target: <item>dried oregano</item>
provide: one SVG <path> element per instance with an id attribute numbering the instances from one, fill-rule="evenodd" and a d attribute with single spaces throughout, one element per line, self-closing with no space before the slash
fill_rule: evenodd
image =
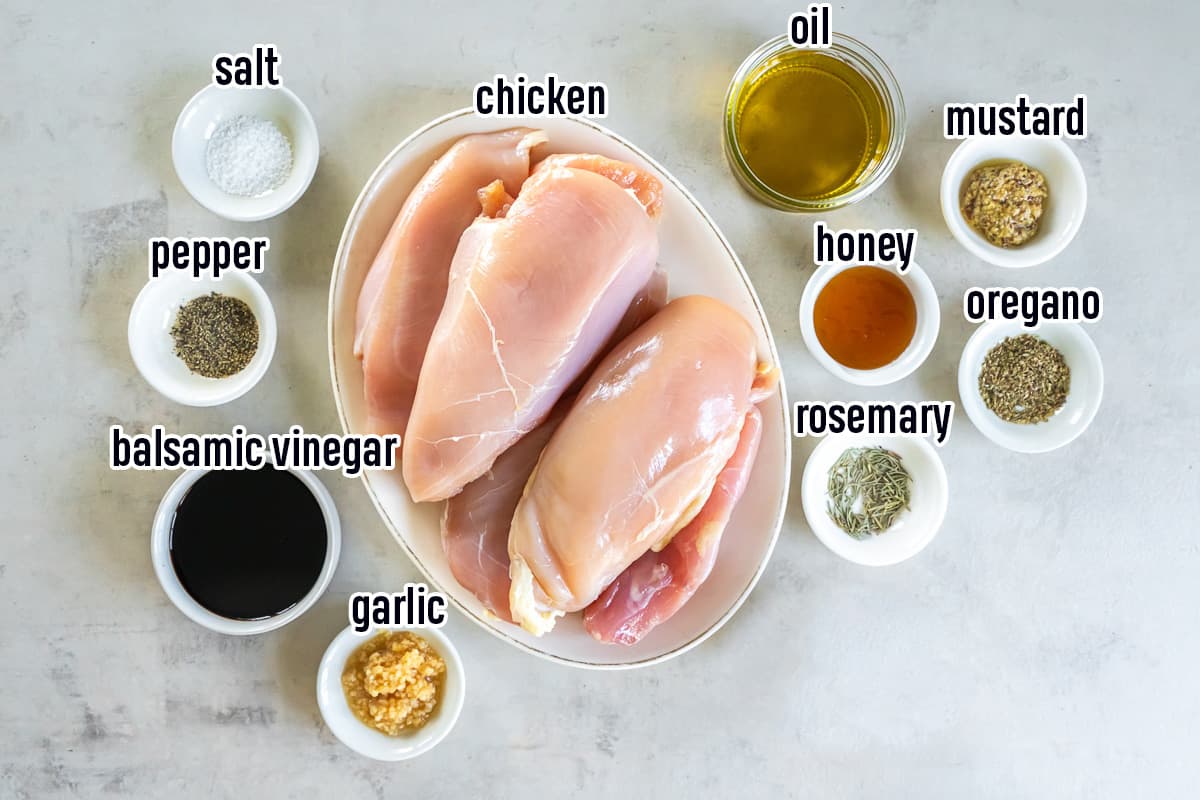
<path id="1" fill-rule="evenodd" d="M 1061 353 L 1051 345 L 1032 333 L 1006 338 L 990 350 L 984 358 L 978 380 L 979 393 L 986 406 L 1004 421 L 1022 424 L 1036 424 L 1050 419 L 1065 403 L 1070 387 L 1070 369 Z"/>

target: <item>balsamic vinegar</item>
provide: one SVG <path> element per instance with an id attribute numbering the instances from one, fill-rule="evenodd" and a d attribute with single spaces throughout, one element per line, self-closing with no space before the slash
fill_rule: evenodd
<path id="1" fill-rule="evenodd" d="M 258 470 L 211 470 L 193 484 L 176 509 L 170 537 L 170 558 L 174 569 L 185 590 L 203 607 L 229 619 L 254 620 L 276 616 L 300 602 L 317 581 L 325 561 L 328 540 L 324 514 L 316 498 L 299 477 L 287 471 L 268 466 Z"/>

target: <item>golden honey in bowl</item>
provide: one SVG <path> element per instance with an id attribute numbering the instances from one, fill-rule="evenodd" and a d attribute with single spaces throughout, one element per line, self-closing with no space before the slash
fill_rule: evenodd
<path id="1" fill-rule="evenodd" d="M 916 330 L 917 314 L 915 301 L 911 292 L 903 280 L 890 270 L 872 266 L 857 266 L 842 271 L 832 277 L 820 291 L 814 304 L 813 319 L 815 332 L 820 345 L 830 357 L 847 368 L 862 370 L 878 369 L 892 363 L 902 355 L 912 341 Z"/>

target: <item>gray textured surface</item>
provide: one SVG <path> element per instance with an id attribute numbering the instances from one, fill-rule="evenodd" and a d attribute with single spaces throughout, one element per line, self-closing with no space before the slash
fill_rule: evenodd
<path id="1" fill-rule="evenodd" d="M 918 258 L 941 294 L 945 327 L 932 357 L 914 377 L 887 389 L 853 389 L 828 378 L 805 353 L 793 314 L 808 273 L 811 220 L 772 212 L 744 197 L 722 162 L 717 129 L 725 83 L 745 53 L 784 27 L 786 3 L 539 3 L 448 12 L 441 3 L 253 7 L 246 3 L 5 3 L 0 8 L 0 375 L 0 509 L 0 797 L 96 796 L 345 797 L 599 796 L 1162 797 L 1193 794 L 1200 729 L 1197 455 L 1195 248 L 1197 68 L 1191 37 L 1200 15 L 1190 3 L 854 3 L 836 7 L 836 27 L 873 45 L 898 74 L 910 112 L 907 150 L 895 175 L 875 197 L 827 218 L 838 227 L 918 225 Z M 906 565 L 874 571 L 837 560 L 812 537 L 795 502 L 771 566 L 748 604 L 720 634 L 678 662 L 629 674 L 578 673 L 518 654 L 456 616 L 449 625 L 471 672 L 468 701 L 457 730 L 436 752 L 402 766 L 369 763 L 339 745 L 320 722 L 312 690 L 319 654 L 342 625 L 349 591 L 394 589 L 417 574 L 375 516 L 360 484 L 326 475 L 343 517 L 347 543 L 330 594 L 298 623 L 258 639 L 223 638 L 192 625 L 167 603 L 150 569 L 147 527 L 172 474 L 109 473 L 104 435 L 108 424 L 202 432 L 242 423 L 256 431 L 336 429 L 322 338 L 328 270 L 348 207 L 371 169 L 402 136 L 432 117 L 467 103 L 475 81 L 514 70 L 607 82 L 613 94 L 609 124 L 660 159 L 706 204 L 744 260 L 770 312 L 793 397 L 953 398 L 957 355 L 969 331 L 958 308 L 969 285 L 1092 285 L 1105 290 L 1106 318 L 1091 330 L 1106 363 L 1107 398 L 1086 437 L 1052 455 L 1020 456 L 989 445 L 960 413 L 944 456 L 953 492 L 947 524 L 930 549 Z M 1056 261 L 1017 276 L 975 261 L 950 240 L 935 203 L 939 173 L 953 146 L 940 138 L 939 110 L 946 100 L 1004 100 L 1022 90 L 1049 102 L 1088 92 L 1091 138 L 1076 146 L 1090 183 L 1090 208 L 1078 240 Z M 275 301 L 282 333 L 273 370 L 253 393 L 219 410 L 184 409 L 155 394 L 134 371 L 125 343 L 126 312 L 145 276 L 145 239 L 151 235 L 271 235 L 266 285 Z M 173 175 L 168 145 L 177 110 L 205 82 L 213 53 L 247 48 L 258 40 L 281 45 L 285 80 L 312 108 L 322 135 L 322 163 L 309 194 L 284 217 L 262 224 L 225 224 L 190 200 Z M 797 442 L 797 479 L 811 443 Z"/>

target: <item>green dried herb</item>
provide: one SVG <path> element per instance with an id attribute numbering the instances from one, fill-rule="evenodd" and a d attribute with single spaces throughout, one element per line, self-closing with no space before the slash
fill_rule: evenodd
<path id="1" fill-rule="evenodd" d="M 978 380 L 979 393 L 985 405 L 1004 421 L 1021 424 L 1037 424 L 1050 419 L 1065 403 L 1070 387 L 1070 369 L 1061 353 L 1051 345 L 1038 337 L 1030 334 L 1022 334 L 1015 337 L 1008 337 L 989 350 L 983 361 Z"/>
<path id="2" fill-rule="evenodd" d="M 259 336 L 258 322 L 249 306 L 240 299 L 214 292 L 193 299 L 180 308 L 171 330 L 175 345 L 175 352 L 192 373 L 211 378 L 226 378 L 239 372 L 247 366 L 257 351 Z"/>
<path id="3" fill-rule="evenodd" d="M 828 494 L 827 511 L 830 517 L 843 531 L 856 538 L 861 539 L 887 531 L 901 512 L 909 508 L 912 478 L 904 467 L 898 454 L 880 447 L 847 448 L 829 470 L 827 489 Z"/>

